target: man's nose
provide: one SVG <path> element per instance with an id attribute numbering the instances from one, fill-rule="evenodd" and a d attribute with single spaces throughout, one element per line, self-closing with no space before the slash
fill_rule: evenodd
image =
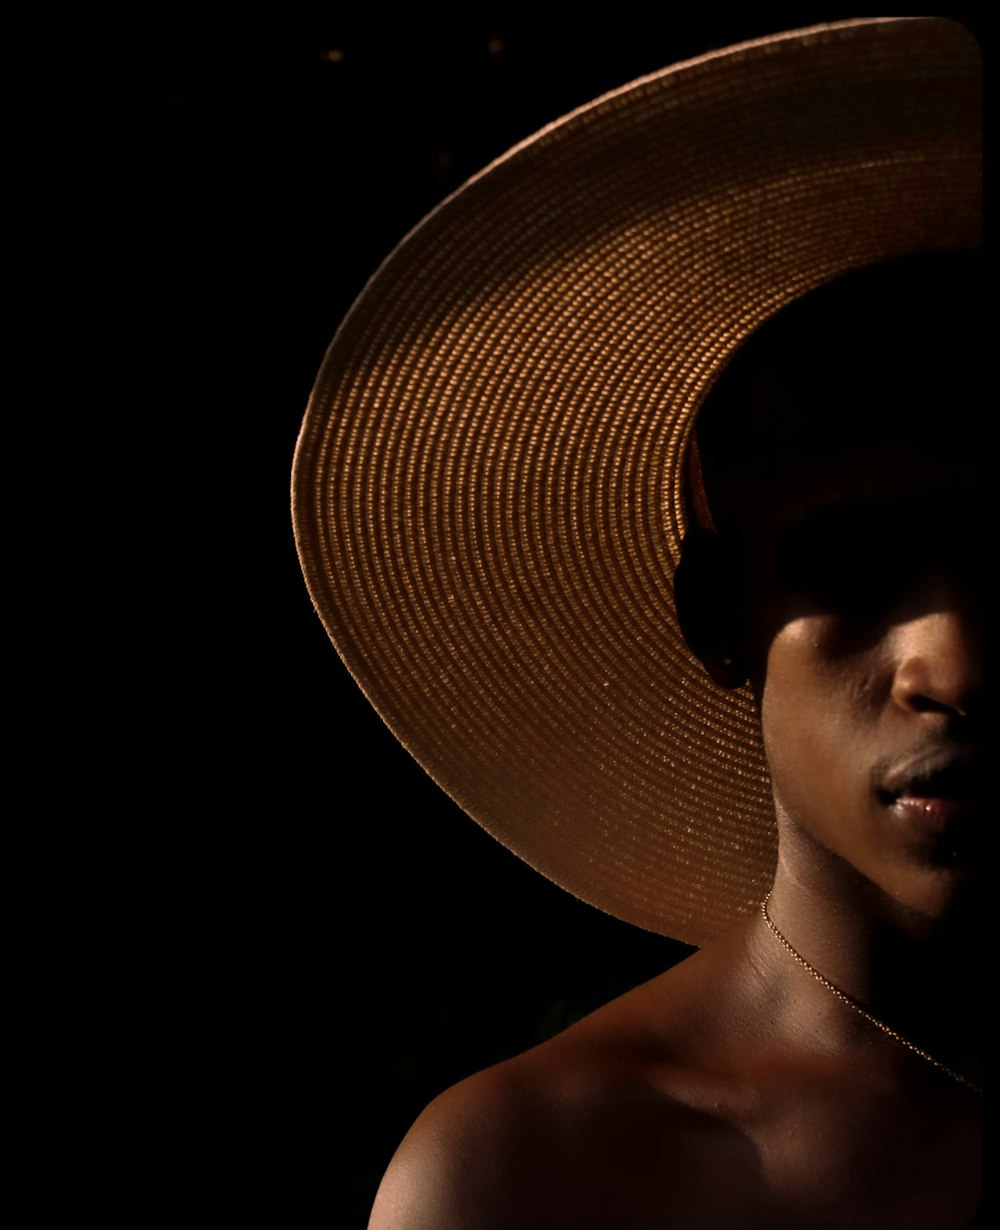
<path id="1" fill-rule="evenodd" d="M 944 712 L 963 717 L 974 716 L 978 710 L 984 690 L 983 608 L 971 587 L 961 581 L 937 581 L 923 590 L 915 609 L 897 624 L 894 632 L 895 666 L 892 694 L 896 704 L 912 712 Z"/>

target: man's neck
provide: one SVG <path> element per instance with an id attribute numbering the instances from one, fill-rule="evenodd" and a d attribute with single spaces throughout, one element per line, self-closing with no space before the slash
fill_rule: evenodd
<path id="1" fill-rule="evenodd" d="M 979 1070 L 983 998 L 980 910 L 967 901 L 958 902 L 944 915 L 928 918 L 895 901 L 830 852 L 808 851 L 806 858 L 794 843 L 783 842 L 767 912 L 776 930 L 809 967 L 910 1042 L 963 1069 Z M 790 957 L 778 942 L 771 945 L 771 960 Z"/>

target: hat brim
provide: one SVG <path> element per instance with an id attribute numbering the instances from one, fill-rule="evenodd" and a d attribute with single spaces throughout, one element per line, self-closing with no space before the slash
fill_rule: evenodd
<path id="1" fill-rule="evenodd" d="M 967 30 L 943 18 L 863 19 L 760 40 L 678 65 L 617 90 L 543 130 L 468 182 L 413 231 L 379 269 L 332 340 L 309 403 L 295 457 L 292 510 L 301 563 L 315 606 L 349 670 L 392 731 L 440 785 L 503 844 L 580 898 L 642 927 L 700 945 L 760 899 L 770 882 L 776 852 L 771 797 L 752 698 L 713 686 L 680 637 L 670 589 L 684 531 L 683 458 L 694 416 L 712 382 L 739 343 L 782 305 L 848 269 L 909 253 L 977 245 L 980 215 L 979 50 Z"/>

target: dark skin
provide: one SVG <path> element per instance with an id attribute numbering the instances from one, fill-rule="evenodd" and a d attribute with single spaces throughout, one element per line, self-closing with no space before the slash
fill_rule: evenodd
<path id="1" fill-rule="evenodd" d="M 698 544 L 692 582 L 679 597 L 686 625 L 703 629 L 695 647 L 710 674 L 724 687 L 749 679 L 757 698 L 773 782 L 780 856 L 769 908 L 775 924 L 814 967 L 894 1029 L 979 1086 L 982 1081 L 979 1041 L 981 843 L 985 808 L 982 783 L 983 615 L 972 543 L 980 494 L 963 450 L 922 449 L 901 438 L 825 456 L 801 454 L 763 485 L 751 474 L 730 476 L 712 504 L 755 511 Z M 888 1227 L 934 1230 L 969 1225 L 980 1203 L 981 1098 L 853 1012 L 791 958 L 756 913 L 679 965 L 610 1004 L 543 1045 L 464 1081 L 435 1100 L 412 1127 L 389 1167 L 372 1212 L 370 1230 L 501 1230 L 577 1228 Z M 718 558 L 732 559 L 733 534 L 746 573 L 731 584 L 730 620 L 697 609 L 701 594 L 718 593 Z M 840 568 L 830 565 L 832 544 L 853 543 Z"/>

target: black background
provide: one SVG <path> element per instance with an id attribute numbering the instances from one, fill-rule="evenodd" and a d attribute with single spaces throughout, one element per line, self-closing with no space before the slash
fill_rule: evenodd
<path id="1" fill-rule="evenodd" d="M 142 425 L 161 547 L 154 588 L 167 624 L 151 667 L 163 705 L 180 704 L 183 718 L 169 729 L 171 769 L 145 788 L 162 817 L 140 855 L 157 873 L 133 881 L 155 923 L 141 943 L 150 996 L 145 1019 L 169 1143 L 164 1209 L 193 1181 L 212 1187 L 207 1211 L 222 1218 L 243 1207 L 278 1225 L 364 1226 L 378 1180 L 403 1132 L 430 1097 L 466 1074 L 526 1047 L 685 955 L 683 946 L 638 931 L 570 898 L 500 848 L 445 798 L 388 734 L 349 679 L 312 608 L 295 556 L 289 513 L 291 455 L 310 386 L 338 323 L 382 258 L 427 211 L 472 173 L 544 124 L 607 90 L 685 57 L 748 38 L 845 16 L 834 13 L 669 17 L 658 5 L 530 17 L 499 8 L 456 19 L 410 9 L 405 16 L 329 4 L 302 17 L 162 13 L 142 64 L 143 91 L 154 94 L 154 108 L 138 119 L 148 187 L 133 248 L 137 279 L 154 291 L 138 354 L 163 407 Z"/>

